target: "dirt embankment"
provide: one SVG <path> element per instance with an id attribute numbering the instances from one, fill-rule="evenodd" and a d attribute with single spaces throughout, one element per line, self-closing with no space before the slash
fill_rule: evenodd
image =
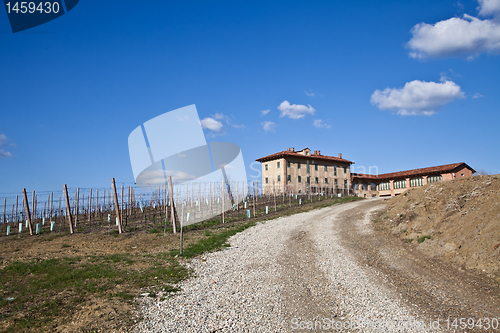
<path id="1" fill-rule="evenodd" d="M 500 174 L 490 176 L 476 176 L 445 182 L 439 182 L 412 189 L 388 202 L 387 211 L 381 215 L 381 221 L 403 240 L 407 242 L 419 242 L 417 248 L 432 257 L 436 257 L 454 263 L 461 269 L 477 270 L 486 274 L 500 283 Z"/>

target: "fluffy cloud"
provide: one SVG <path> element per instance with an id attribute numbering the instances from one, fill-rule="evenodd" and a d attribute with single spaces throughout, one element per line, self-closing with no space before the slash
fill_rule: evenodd
<path id="1" fill-rule="evenodd" d="M 482 20 L 464 13 L 463 18 L 456 17 L 441 21 L 434 24 L 421 23 L 416 25 L 412 28 L 412 37 L 406 46 L 411 50 L 410 55 L 412 58 L 423 59 L 429 57 L 440 57 L 465 55 L 469 61 L 481 53 L 487 52 L 496 53 L 500 52 L 500 0 L 479 0 L 479 14 L 483 16 L 494 16 L 494 19 L 486 19 Z"/>
<path id="2" fill-rule="evenodd" d="M 394 111 L 401 115 L 431 115 L 437 111 L 443 106 L 451 102 L 456 99 L 464 98 L 464 94 L 459 86 L 452 81 L 445 80 L 440 83 L 416 80 L 406 83 L 404 87 L 399 89 L 395 88 L 387 88 L 383 91 L 377 90 L 371 95 L 371 103 L 380 109 Z"/>
<path id="3" fill-rule="evenodd" d="M 274 122 L 270 121 L 264 121 L 266 122 L 262 122 L 261 124 L 265 132 L 275 132 L 275 130 L 276 124 Z"/>
<path id="4" fill-rule="evenodd" d="M 313 116 L 316 110 L 312 107 L 309 104 L 308 106 L 302 105 L 292 104 L 292 105 L 286 100 L 285 99 L 278 107 L 279 112 L 280 110 L 280 117 L 288 116 L 289 118 L 294 119 L 299 119 L 309 114 Z"/>
<path id="5" fill-rule="evenodd" d="M 498 16 L 500 13 L 500 0 L 479 0 L 479 2 L 480 6 L 478 7 L 479 13 L 480 15 L 485 16 Z"/>
<path id="6" fill-rule="evenodd" d="M 331 126 L 326 124 L 326 123 L 322 122 L 324 121 L 320 119 L 316 119 L 315 121 L 314 119 L 313 125 L 314 127 L 321 128 L 330 128 Z"/>
<path id="7" fill-rule="evenodd" d="M 215 118 L 207 117 L 200 121 L 203 128 L 211 130 L 215 132 L 220 133 L 223 131 L 223 125 L 220 121 L 213 119 Z"/>
<path id="8" fill-rule="evenodd" d="M 261 114 L 263 115 L 267 115 L 270 111 L 270 109 L 265 109 L 267 110 L 261 110 Z"/>

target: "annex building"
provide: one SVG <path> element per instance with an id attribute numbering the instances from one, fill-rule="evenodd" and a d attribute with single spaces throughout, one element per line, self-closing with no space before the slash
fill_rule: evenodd
<path id="1" fill-rule="evenodd" d="M 264 195 L 275 192 L 310 193 L 341 193 L 345 195 L 355 195 L 364 197 L 387 196 L 394 196 L 402 193 L 410 188 L 422 186 L 429 183 L 451 180 L 458 177 L 469 177 L 476 171 L 463 162 L 417 169 L 374 175 L 369 174 L 351 173 L 351 166 L 354 162 L 344 159 L 341 154 L 334 156 L 321 155 L 320 151 L 311 151 L 308 147 L 296 152 L 293 147 L 286 150 L 263 157 L 255 160 L 262 163 L 262 187 Z"/>

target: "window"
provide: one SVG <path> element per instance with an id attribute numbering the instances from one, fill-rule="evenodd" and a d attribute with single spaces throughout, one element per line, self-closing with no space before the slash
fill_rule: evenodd
<path id="1" fill-rule="evenodd" d="M 298 176 L 298 182 L 301 183 L 301 176 Z"/>
<path id="2" fill-rule="evenodd" d="M 290 168 L 291 163 L 288 161 L 287 163 L 287 167 Z"/>
<path id="3" fill-rule="evenodd" d="M 334 183 L 335 187 L 339 186 L 338 185 L 338 180 L 336 179 L 335 178 Z"/>
<path id="4" fill-rule="evenodd" d="M 287 181 L 290 182 L 291 182 L 291 175 L 287 175 Z"/>
<path id="5" fill-rule="evenodd" d="M 389 190 L 391 189 L 390 182 L 383 182 L 379 184 L 379 189 L 380 191 L 385 190 Z"/>
<path id="6" fill-rule="evenodd" d="M 325 184 L 328 184 L 328 178 L 325 178 Z"/>
<path id="7" fill-rule="evenodd" d="M 399 180 L 394 182 L 394 189 L 406 188 L 407 187 L 407 183 L 406 180 Z"/>
<path id="8" fill-rule="evenodd" d="M 363 190 L 367 190 L 368 188 L 368 184 L 365 180 L 364 182 L 363 180 L 362 187 Z"/>
<path id="9" fill-rule="evenodd" d="M 324 171 L 327 172 L 328 170 L 327 171 L 327 166 L 325 164 L 324 169 Z"/>
<path id="10" fill-rule="evenodd" d="M 301 163 L 299 163 L 301 162 L 297 163 L 297 168 L 300 169 L 301 169 Z"/>
<path id="11" fill-rule="evenodd" d="M 359 185 L 357 180 L 354 180 L 352 184 L 352 189 L 357 190 L 359 189 Z"/>
<path id="12" fill-rule="evenodd" d="M 315 171 L 318 171 L 318 166 L 319 165 L 315 164 Z M 463 175 L 463 174 L 462 173 L 462 175 Z"/>
<path id="13" fill-rule="evenodd" d="M 347 168 L 345 166 L 344 168 L 344 174 L 348 173 L 347 172 Z"/>
<path id="14" fill-rule="evenodd" d="M 376 189 L 376 183 L 372 182 L 370 184 L 370 189 L 373 191 L 377 190 Z"/>
<path id="15" fill-rule="evenodd" d="M 344 188 L 347 188 L 348 186 L 348 182 L 346 178 L 344 181 Z"/>
<path id="16" fill-rule="evenodd" d="M 280 175 L 278 175 L 277 178 L 277 182 L 280 182 Z"/>
<path id="17" fill-rule="evenodd" d="M 318 184 L 319 182 L 319 178 L 317 177 L 315 177 L 315 183 Z"/>
<path id="18" fill-rule="evenodd" d="M 306 170 L 307 168 L 306 172 L 309 173 L 310 173 L 310 165 L 308 164 L 307 163 Z"/>
<path id="19" fill-rule="evenodd" d="M 268 178 L 266 176 L 265 181 L 266 185 L 268 182 Z"/>
<path id="20" fill-rule="evenodd" d="M 440 175 L 436 175 L 438 176 L 430 176 L 427 178 L 427 182 L 430 183 L 428 184 L 440 181 L 442 181 L 442 176 Z"/>
<path id="21" fill-rule="evenodd" d="M 424 184 L 424 179 L 421 177 L 417 178 L 414 178 L 410 180 L 410 186 L 413 187 L 423 186 Z"/>
<path id="22" fill-rule="evenodd" d="M 277 168 L 280 168 L 280 162 L 278 160 L 277 164 Z"/>
<path id="23" fill-rule="evenodd" d="M 307 157 L 309 154 L 309 152 L 307 150 L 305 154 L 306 154 Z"/>
<path id="24" fill-rule="evenodd" d="M 268 171 L 268 164 L 265 164 L 265 171 Z"/>
<path id="25" fill-rule="evenodd" d="M 337 176 L 337 168 L 335 165 L 334 170 L 334 176 Z"/>
<path id="26" fill-rule="evenodd" d="M 308 176 L 307 179 L 307 184 L 310 184 L 310 180 L 311 182 L 310 178 L 312 178 Z"/>

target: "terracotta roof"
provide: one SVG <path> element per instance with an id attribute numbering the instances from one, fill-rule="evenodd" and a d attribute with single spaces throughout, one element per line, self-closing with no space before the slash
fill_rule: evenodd
<path id="1" fill-rule="evenodd" d="M 313 154 L 309 155 L 303 155 L 296 152 L 284 151 L 282 151 L 277 153 L 273 154 L 257 159 L 256 160 L 256 161 L 261 162 L 272 160 L 279 158 L 288 157 L 295 157 L 311 159 L 326 160 L 342 162 L 347 163 L 354 164 L 354 162 L 341 158 L 331 156 L 321 155 L 317 155 Z"/>
<path id="2" fill-rule="evenodd" d="M 381 179 L 379 180 L 386 179 L 392 179 L 405 177 L 412 176 L 417 176 L 435 173 L 451 172 L 461 166 L 465 166 L 473 172 L 477 172 L 469 166 L 463 162 L 459 162 L 461 163 L 456 163 L 438 166 L 423 168 L 415 169 L 404 171 L 388 173 L 377 175 L 378 176 L 373 175 L 350 173 L 356 178 L 360 178 Z"/>

